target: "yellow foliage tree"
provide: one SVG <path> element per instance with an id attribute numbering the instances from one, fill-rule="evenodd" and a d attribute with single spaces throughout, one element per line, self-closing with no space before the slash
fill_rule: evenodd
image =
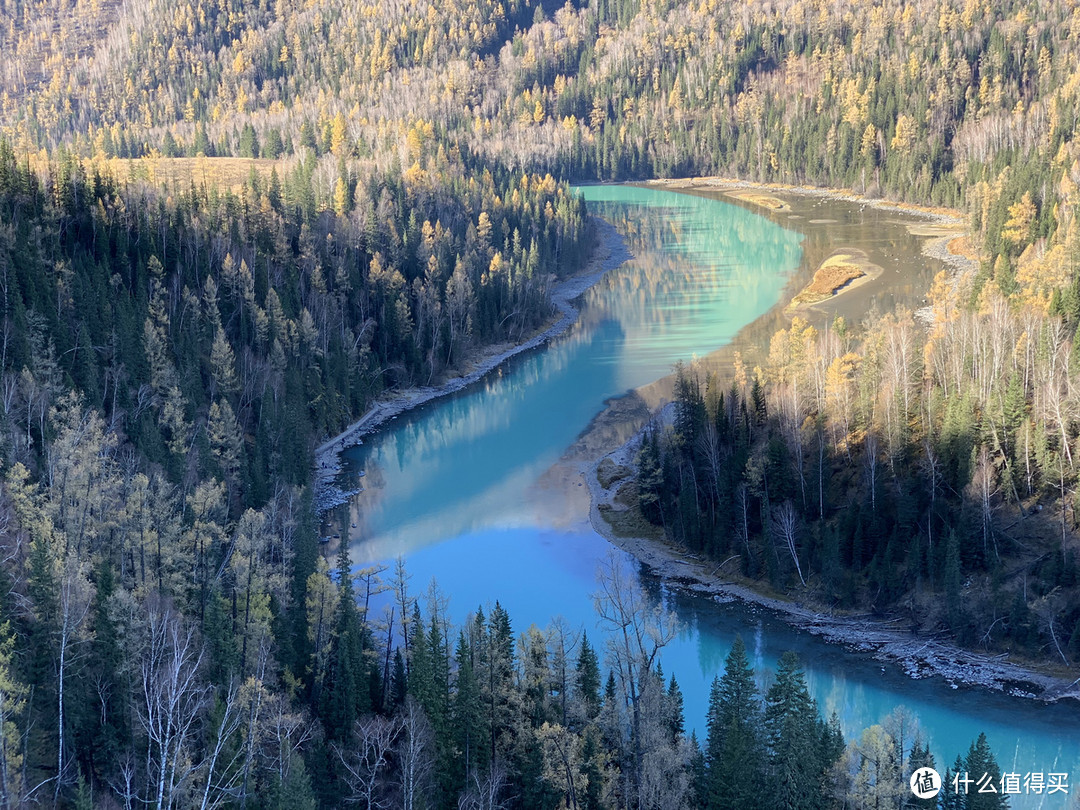
<path id="1" fill-rule="evenodd" d="M 331 129 L 331 150 L 334 155 L 341 157 L 347 155 L 347 131 L 345 119 L 342 113 L 338 112 L 332 120 Z"/>
<path id="2" fill-rule="evenodd" d="M 1036 213 L 1036 209 L 1030 193 L 1026 191 L 1020 201 L 1009 206 L 1009 217 L 1002 230 L 1002 239 L 1015 245 L 1025 245 L 1029 240 L 1032 226 Z"/>
<path id="3" fill-rule="evenodd" d="M 892 148 L 902 153 L 908 152 L 914 144 L 917 131 L 916 123 L 913 117 L 902 113 L 897 120 L 896 130 L 891 144 Z"/>

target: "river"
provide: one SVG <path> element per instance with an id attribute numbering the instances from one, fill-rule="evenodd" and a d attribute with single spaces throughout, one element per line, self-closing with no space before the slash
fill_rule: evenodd
<path id="1" fill-rule="evenodd" d="M 456 621 L 498 599 L 508 609 L 518 632 L 535 623 L 543 628 L 555 615 L 599 637 L 591 600 L 598 565 L 613 554 L 623 566 L 635 563 L 593 531 L 581 514 L 582 493 L 538 483 L 610 399 L 669 374 L 674 362 L 704 355 L 734 339 L 743 327 L 775 310 L 776 303 L 807 271 L 802 254 L 822 239 L 820 226 L 811 239 L 785 225 L 782 215 L 762 216 L 747 207 L 707 197 L 641 187 L 600 186 L 581 188 L 593 212 L 604 216 L 624 235 L 635 257 L 609 273 L 583 297 L 581 318 L 569 332 L 543 349 L 515 358 L 469 389 L 406 413 L 343 455 L 345 481 L 363 471 L 363 491 L 337 516 L 357 566 L 405 556 L 413 593 L 421 593 L 435 577 Z M 796 649 L 805 664 L 809 688 L 827 715 L 835 711 L 849 740 L 902 704 L 915 713 L 942 770 L 984 730 L 1004 771 L 1066 772 L 1080 780 L 1080 712 L 1071 706 L 1048 706 L 971 688 L 954 689 L 939 679 L 911 680 L 898 671 L 796 631 L 764 613 L 666 589 L 642 571 L 645 585 L 664 594 L 685 624 L 682 633 L 661 657 L 665 673 L 676 675 L 685 696 L 687 726 L 703 734 L 709 684 L 719 671 L 736 633 L 743 635 L 763 683 L 783 650 Z M 866 223 L 880 214 L 837 200 L 820 213 L 843 227 L 865 229 L 887 261 L 927 264 L 901 224 Z M 1014 795 L 1012 807 L 1066 807 L 1064 798 Z M 867 307 L 895 304 L 894 292 L 877 303 L 872 289 L 860 292 Z"/>

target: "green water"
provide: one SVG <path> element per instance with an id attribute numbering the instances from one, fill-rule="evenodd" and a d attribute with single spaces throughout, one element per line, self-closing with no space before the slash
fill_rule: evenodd
<path id="1" fill-rule="evenodd" d="M 604 186 L 581 189 L 591 207 L 627 235 L 636 255 L 586 294 L 579 324 L 552 345 L 508 364 L 471 389 L 402 416 L 346 454 L 347 471 L 365 471 L 364 490 L 349 506 L 353 560 L 359 564 L 405 555 L 416 593 L 434 577 L 450 599 L 454 620 L 497 598 L 509 609 L 518 631 L 561 615 L 573 625 L 597 632 L 591 599 L 597 566 L 612 551 L 608 542 L 574 519 L 564 494 L 538 489 L 537 482 L 611 397 L 667 374 L 675 361 L 703 354 L 730 340 L 740 328 L 771 308 L 801 257 L 801 236 L 737 206 L 705 198 L 636 187 Z M 664 671 L 676 673 L 685 695 L 688 726 L 702 731 L 709 683 L 721 668 L 736 632 L 744 636 L 763 679 L 785 649 L 796 649 L 806 662 L 809 686 L 826 712 L 837 711 L 849 738 L 902 704 L 916 712 L 942 767 L 985 729 L 1004 770 L 1080 773 L 1080 715 L 1072 708 L 1043 706 L 976 690 L 954 690 L 940 680 L 912 681 L 896 671 L 796 632 L 764 614 L 694 596 L 669 592 L 646 575 L 643 582 L 672 604 L 686 624 L 681 637 L 663 654 Z M 1058 797 L 1014 797 L 1013 807 L 1065 807 Z M 623 565 L 635 564 L 618 552 Z"/>
<path id="2" fill-rule="evenodd" d="M 524 494 L 586 426 L 608 398 L 668 374 L 676 361 L 702 354 L 730 340 L 741 327 L 770 309 L 801 257 L 800 236 L 742 209 L 698 197 L 618 186 L 588 188 L 585 192 L 594 209 L 622 227 L 637 230 L 632 243 L 652 246 L 608 275 L 585 295 L 581 318 L 570 333 L 547 348 L 506 365 L 463 396 L 445 399 L 398 420 L 401 424 L 370 439 L 351 456 L 366 471 L 365 492 L 354 504 L 359 536 L 366 539 L 357 554 L 377 560 L 485 525 L 521 523 Z M 529 514 L 529 520 L 544 523 L 544 515 Z"/>

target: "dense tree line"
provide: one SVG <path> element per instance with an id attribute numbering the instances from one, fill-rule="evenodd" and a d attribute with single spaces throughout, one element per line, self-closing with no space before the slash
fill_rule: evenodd
<path id="1" fill-rule="evenodd" d="M 39 473 L 51 439 L 49 412 L 72 387 L 144 458 L 186 492 L 212 476 L 225 484 L 229 515 L 268 502 L 279 484 L 304 485 L 310 476 L 312 440 L 338 431 L 388 386 L 428 383 L 459 363 L 474 344 L 519 339 L 550 317 L 551 279 L 581 263 L 590 243 L 582 203 L 548 177 L 466 172 L 459 164 L 446 162 L 426 173 L 355 176 L 340 214 L 312 187 L 313 162 L 303 162 L 284 178 L 253 176 L 239 196 L 204 187 L 177 188 L 167 198 L 86 170 L 68 154 L 59 157 L 43 180 L 20 164 L 9 147 L 0 143 L 0 271 L 3 287 L 4 457 Z"/>
<path id="2" fill-rule="evenodd" d="M 551 317 L 551 280 L 581 263 L 590 242 L 582 204 L 548 176 L 466 171 L 459 161 L 437 155 L 411 173 L 355 174 L 345 203 L 319 192 L 315 160 L 299 162 L 286 176 L 253 174 L 239 194 L 193 184 L 164 195 L 92 170 L 64 152 L 39 176 L 0 142 L 0 361 L 2 365 L 2 582 L 0 593 L 0 794 L 4 808 L 36 801 L 114 806 L 306 805 L 284 797 L 311 792 L 299 752 L 318 728 L 324 756 L 351 738 L 354 721 L 382 704 L 383 671 L 371 664 L 374 631 L 358 604 L 346 561 L 332 584 L 319 555 L 310 487 L 313 447 L 322 436 L 340 429 L 388 386 L 426 383 L 462 363 L 477 344 L 520 338 Z M 322 782 L 331 805 L 345 797 L 347 754 Z"/>
<path id="3" fill-rule="evenodd" d="M 933 760 L 901 712 L 845 746 L 834 722 L 823 722 L 792 657 L 762 686 L 737 643 L 710 702 L 706 741 L 686 737 L 677 681 L 662 677 L 658 654 L 674 631 L 669 617 L 612 568 L 597 599 L 601 622 L 625 641 L 602 651 L 571 627 L 516 632 L 498 604 L 454 628 L 435 592 L 422 611 L 402 572 L 355 571 L 320 557 L 309 489 L 313 443 L 356 417 L 387 386 L 425 383 L 453 370 L 476 344 L 519 339 L 549 317 L 551 279 L 581 264 L 590 243 L 584 208 L 561 181 L 704 173 L 826 184 L 967 207 L 978 273 L 936 283 L 927 320 L 899 312 L 861 329 L 840 324 L 819 331 L 798 320 L 777 336 L 761 369 L 736 368 L 733 383 L 680 376 L 674 425 L 644 442 L 637 483 L 641 509 L 679 541 L 781 588 L 801 588 L 832 604 L 905 612 L 915 628 L 948 627 L 961 642 L 1074 663 L 1080 655 L 1074 461 L 1080 427 L 1073 342 L 1080 315 L 1077 226 L 1077 13 L 1065 3 L 954 1 L 842 5 L 794 0 L 773 4 L 607 0 L 578 5 L 452 0 L 409 3 L 0 0 L 0 127 L 0 458 L 5 482 L 0 500 L 0 809 L 51 800 L 59 806 L 171 807 L 730 807 L 752 795 L 776 808 L 903 806 L 907 775 Z M 264 158 L 236 191 L 216 187 L 197 166 L 213 158 Z M 995 771 L 984 738 L 949 770 Z M 146 184 L 118 176 L 113 157 L 142 158 Z M 166 167 L 195 162 L 191 183 Z"/>
<path id="4" fill-rule="evenodd" d="M 508 164 L 588 180 L 717 173 L 767 180 L 851 187 L 926 202 L 960 204 L 978 182 L 994 183 L 1006 168 L 1047 178 L 1053 162 L 1074 139 L 1078 108 L 1076 14 L 1068 3 L 902 0 L 842 7 L 814 0 L 743 6 L 711 2 L 670 2 L 659 8 L 633 0 L 605 0 L 584 4 L 443 0 L 398 4 L 197 2 L 175 7 L 157 0 L 126 4 L 82 0 L 69 4 L 17 2 L 0 34 L 0 47 L 14 56 L 3 71 L 3 121 L 10 136 L 26 150 L 66 144 L 85 156 L 224 155 L 276 158 L 306 150 L 408 164 L 424 139 L 442 139 Z M 1038 207 L 1048 198 L 1045 181 L 1025 184 Z"/>
<path id="5" fill-rule="evenodd" d="M 739 639 L 713 688 L 704 742 L 686 734 L 681 693 L 675 677 L 664 679 L 659 656 L 678 630 L 673 617 L 617 562 L 605 569 L 596 598 L 597 616 L 609 641 L 598 647 L 584 631 L 561 622 L 516 633 L 510 615 L 497 603 L 452 626 L 444 596 L 433 586 L 423 599 L 413 594 L 402 562 L 391 571 L 353 568 L 343 547 L 334 570 L 317 554 L 309 504 L 292 492 L 230 524 L 202 487 L 182 505 L 167 491 L 148 510 L 144 494 L 118 510 L 95 509 L 95 499 L 126 485 L 111 454 L 117 437 L 72 394 L 53 411 L 55 466 L 52 478 L 33 485 L 19 463 L 8 470 L 0 511 L 5 569 L 3 641 L 0 647 L 0 803 L 12 809 L 46 801 L 62 807 L 261 807 L 676 808 L 740 807 L 748 795 L 760 806 L 782 810 L 899 805 L 911 770 L 933 762 L 910 716 L 899 710 L 846 747 L 835 719 L 823 722 L 796 657 L 786 653 L 772 678 L 753 672 Z M 206 547 L 229 549 L 204 593 L 199 556 Z M 982 739 L 956 767 L 990 770 L 992 759 Z M 124 549 L 141 542 L 127 563 Z"/>
<path id="6" fill-rule="evenodd" d="M 984 288 L 977 306 L 963 305 L 971 287 L 940 278 L 928 312 L 929 327 L 902 311 L 872 322 L 858 334 L 839 321 L 821 332 L 800 318 L 774 336 L 767 365 L 750 370 L 738 364 L 730 387 L 711 376 L 703 387 L 692 371 L 678 371 L 672 425 L 648 432 L 638 457 L 638 501 L 644 514 L 680 543 L 780 589 L 802 591 L 828 604 L 904 616 L 914 632 L 948 628 L 960 643 L 994 650 L 1007 649 L 1033 659 L 1072 666 L 1080 659 L 1080 612 L 1075 513 L 1074 320 L 1032 311 L 1014 312 L 994 285 Z"/>

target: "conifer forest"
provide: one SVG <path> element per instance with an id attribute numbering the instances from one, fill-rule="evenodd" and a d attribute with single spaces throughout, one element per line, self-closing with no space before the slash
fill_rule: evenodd
<path id="1" fill-rule="evenodd" d="M 834 614 L 879 620 L 968 655 L 1007 660 L 1068 685 L 1061 724 L 1075 716 L 1080 642 L 1080 3 L 1068 0 L 380 0 L 0 0 L 0 809 L 205 810 L 838 810 L 1016 808 L 1004 789 L 916 798 L 908 782 L 921 768 L 1005 785 L 1014 757 L 974 728 L 960 750 L 933 749 L 916 713 L 901 706 L 866 727 L 846 728 L 793 651 L 761 667 L 750 635 L 738 634 L 709 678 L 707 706 L 690 706 L 664 653 L 686 629 L 658 583 L 610 560 L 597 572 L 588 627 L 555 618 L 515 616 L 498 597 L 458 614 L 453 594 L 411 575 L 407 558 L 366 566 L 326 522 L 338 504 L 319 482 L 319 447 L 400 392 L 444 386 L 492 355 L 535 338 L 560 318 L 560 285 L 595 268 L 607 231 L 575 186 L 697 177 L 832 190 L 961 219 L 949 247 L 967 262 L 936 273 L 920 304 L 826 319 L 798 309 L 760 346 L 717 371 L 687 358 L 672 369 L 673 401 L 640 431 L 621 492 L 648 537 L 758 592 Z M 1067 795 L 1047 796 L 1045 807 L 1079 807 L 1080 770 Z M 494 589 L 503 581 L 498 561 L 475 560 Z"/>

